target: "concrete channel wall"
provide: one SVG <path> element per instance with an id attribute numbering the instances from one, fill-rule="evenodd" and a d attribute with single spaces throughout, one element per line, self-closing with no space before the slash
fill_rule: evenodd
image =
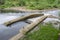
<path id="1" fill-rule="evenodd" d="M 21 32 L 10 39 L 8 40 L 17 40 L 24 36 L 25 34 L 34 28 L 40 23 L 45 20 L 48 16 L 42 16 L 36 21 L 38 22 L 34 22 L 21 29 L 19 31 Z"/>

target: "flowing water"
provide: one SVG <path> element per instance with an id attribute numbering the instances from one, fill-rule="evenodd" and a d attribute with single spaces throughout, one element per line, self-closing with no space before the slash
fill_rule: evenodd
<path id="1" fill-rule="evenodd" d="M 30 14 L 32 13 L 13 13 L 9 12 L 11 13 L 0 13 L 0 40 L 8 40 L 12 37 L 19 33 L 19 31 L 21 28 L 26 26 L 27 25 L 29 24 L 24 21 L 18 22 L 11 25 L 7 27 L 8 26 L 3 25 L 3 23 L 16 18 L 19 17 L 25 16 Z M 60 10 L 54 10 L 52 11 L 44 11 L 41 13 L 46 14 L 51 14 L 55 16 L 59 17 L 59 14 Z M 48 18 L 43 22 L 46 22 L 54 20 L 59 21 L 59 19 L 49 18 Z M 34 18 L 32 19 L 28 19 L 32 21 L 34 20 L 34 21 L 38 18 Z"/>

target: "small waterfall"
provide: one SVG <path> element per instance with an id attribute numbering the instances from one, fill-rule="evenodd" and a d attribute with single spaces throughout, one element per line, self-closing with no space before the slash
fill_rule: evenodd
<path id="1" fill-rule="evenodd" d="M 1 28 L 0 33 L 0 40 L 7 40 L 13 36 L 19 33 L 19 29 L 20 29 L 25 26 L 28 25 L 27 23 L 23 21 L 19 22 L 13 24 L 8 27 L 2 24 L 5 22 L 16 18 L 21 16 L 25 16 L 30 14 L 32 13 L 13 13 L 9 12 L 11 13 L 0 13 L 0 30 Z M 46 15 L 46 14 L 50 14 L 58 17 L 59 16 L 58 12 L 59 14 L 60 10 L 55 10 L 51 11 L 44 11 L 40 13 L 42 13 Z M 58 19 L 52 18 L 48 18 L 43 22 L 47 22 L 51 21 L 51 22 L 55 20 L 56 21 L 60 22 L 60 20 Z M 38 18 L 26 19 L 31 22 L 33 22 L 31 21 L 36 22 L 36 20 L 40 17 L 36 17 Z"/>

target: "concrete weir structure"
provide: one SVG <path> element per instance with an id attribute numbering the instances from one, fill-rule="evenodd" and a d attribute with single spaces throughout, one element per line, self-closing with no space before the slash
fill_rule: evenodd
<path id="1" fill-rule="evenodd" d="M 10 38 L 9 40 L 17 40 L 24 36 L 25 34 L 34 28 L 40 23 L 44 21 L 45 19 L 49 17 L 50 18 L 58 18 L 54 16 L 49 14 L 43 15 L 45 14 L 31 14 L 29 15 L 28 15 L 20 17 L 17 18 L 4 23 L 4 25 L 8 26 L 9 25 L 18 21 L 20 21 L 25 20 L 30 18 L 39 17 L 36 21 L 38 22 L 33 22 L 32 20 L 32 23 L 31 23 L 25 27 L 24 27 L 20 29 L 18 34 Z"/>
<path id="2" fill-rule="evenodd" d="M 43 14 L 31 14 L 26 16 L 15 18 L 17 19 L 14 19 L 4 23 L 4 25 L 8 26 L 9 25 L 18 21 L 20 21 L 30 18 L 41 16 L 45 15 Z"/>
<path id="3" fill-rule="evenodd" d="M 17 40 L 24 36 L 25 34 L 34 28 L 40 23 L 44 21 L 44 20 L 49 17 L 53 18 L 51 17 L 55 18 L 57 18 L 49 14 L 46 15 L 42 14 L 30 14 L 30 15 L 19 17 L 17 18 L 4 23 L 4 25 L 8 26 L 9 25 L 18 21 L 26 20 L 26 19 L 30 18 L 39 17 L 38 19 L 36 21 L 38 22 L 33 22 L 28 25 L 27 26 L 22 28 L 19 30 L 21 32 L 16 35 L 10 38 L 9 40 Z M 38 16 L 42 16 L 40 17 Z"/>
<path id="4" fill-rule="evenodd" d="M 33 25 L 32 23 L 36 23 L 38 21 L 39 18 L 41 20 L 40 18 L 41 18 L 41 16 L 47 16 L 48 15 L 47 19 L 41 22 L 49 22 L 49 21 L 54 22 L 56 24 L 54 21 L 52 21 L 53 19 L 55 20 L 54 18 L 57 18 L 59 20 L 58 16 L 59 17 L 59 13 L 60 11 L 59 10 L 52 10 L 52 11 L 49 11 L 49 10 L 48 11 L 42 11 L 42 12 L 34 12 L 34 13 L 31 13 L 31 12 L 29 13 L 29 12 L 27 12 L 25 13 L 25 12 L 23 13 L 21 12 L 20 13 L 6 13 L 5 12 L 0 14 L 0 15 L 2 15 L 2 17 L 0 17 L 0 22 L 2 24 L 2 26 L 0 25 L 0 28 L 1 30 L 0 30 L 0 40 L 17 40 L 24 36 L 27 32 L 31 31 L 32 29 L 36 27 L 36 25 L 38 25 L 40 22 L 39 23 L 33 26 L 33 28 L 31 27 L 31 25 Z M 32 16 L 29 15 L 33 14 Z M 43 15 L 41 15 L 41 14 L 43 14 Z M 34 17 L 33 15 L 35 15 Z M 26 16 L 28 16 L 27 18 Z M 30 29 L 30 27 L 32 28 Z M 25 30 L 27 31 L 25 32 Z M 54 17 L 57 16 L 57 17 Z M 58 28 L 59 31 L 59 28 Z M 60 36 L 59 36 L 60 39 Z M 35 13 L 37 13 L 35 14 Z M 40 14 L 40 13 L 42 13 Z M 52 14 L 50 15 L 50 14 Z M 4 19 L 2 20 L 2 19 Z M 7 19 L 5 20 L 5 19 Z M 28 19 L 26 20 L 26 19 Z M 14 21 L 14 20 L 16 20 Z M 27 21 L 27 20 L 29 20 Z M 15 23 L 15 22 L 17 22 Z M 38 13 L 39 13 L 39 14 Z M 40 16 L 41 15 L 41 16 Z M 39 16 L 40 16 L 40 17 Z M 25 17 L 26 17 L 26 18 Z M 24 19 L 23 19 L 24 18 Z M 31 19 L 31 20 L 30 19 Z M 57 21 L 57 20 L 56 20 Z M 3 22 L 2 22 L 3 21 Z M 18 21 L 18 22 L 17 21 Z M 58 21 L 59 22 L 59 21 Z M 5 23 L 4 22 L 5 22 Z M 4 23 L 4 24 L 3 23 Z M 30 26 L 29 25 L 30 25 Z M 27 30 L 28 30 L 28 31 Z"/>
<path id="5" fill-rule="evenodd" d="M 44 16 L 44 15 L 50 15 L 50 16 L 48 16 L 48 18 L 42 22 L 49 22 L 50 20 L 52 22 L 55 22 L 51 20 L 54 20 L 60 22 L 59 18 L 56 17 L 60 17 L 59 14 L 60 14 L 60 10 L 56 10 L 54 9 L 54 10 L 42 10 L 42 11 L 40 10 L 40 11 L 37 10 L 37 11 L 21 11 L 21 10 L 19 11 L 18 10 L 17 11 L 14 9 L 14 11 L 12 11 L 12 10 L 10 11 L 10 10 L 8 10 L 6 11 L 6 10 L 2 10 L 0 11 L 0 40 L 17 40 L 20 39 L 20 36 L 22 37 L 21 35 L 23 35 L 24 36 L 24 33 L 20 33 L 24 31 L 23 29 L 26 29 L 26 30 L 30 28 L 28 28 L 26 29 L 27 26 L 29 26 L 31 24 L 32 25 L 32 23 L 36 23 L 37 22 L 37 19 L 40 19 L 41 17 L 38 18 L 38 16 L 40 16 L 40 15 L 42 16 Z M 27 17 L 25 18 L 25 16 L 28 16 L 28 15 L 34 14 L 35 16 L 33 17 L 33 16 Z M 60 33 L 58 34 L 59 35 L 59 40 L 60 40 Z M 31 29 L 25 32 L 26 33 L 31 30 Z M 57 18 L 58 20 L 56 20 L 54 18 Z M 57 26 L 59 31 L 59 27 Z M 24 19 L 21 19 L 21 18 L 24 18 Z M 37 26 L 34 26 L 33 28 Z M 23 31 L 20 30 L 22 29 Z M 11 11 L 13 12 L 11 13 Z M 43 14 L 43 15 L 41 15 L 41 14 Z M 25 20 L 26 18 L 27 20 Z M 14 20 L 16 20 L 15 22 Z M 38 15 L 35 15 L 38 14 Z M 36 17 L 36 18 L 33 18 Z M 31 18 L 31 21 L 30 18 Z M 16 19 L 19 19 L 19 20 Z M 37 13 L 35 14 L 35 13 Z M 40 14 L 40 13 L 42 13 Z M 57 16 L 55 17 L 55 16 Z M 52 17 L 54 17 L 52 18 Z M 13 21 L 11 22 L 11 21 Z M 19 21 L 17 22 L 17 21 Z M 55 27 L 55 25 L 54 26 Z M 30 27 L 32 27 L 30 26 Z M 51 15 L 50 14 L 51 14 Z M 37 19 L 36 19 L 37 18 Z M 15 23 L 16 22 L 16 23 Z M 4 24 L 3 23 L 4 23 Z M 38 23 L 39 24 L 39 23 Z M 55 23 L 56 24 L 56 23 Z M 59 23 L 58 24 L 59 24 Z M 2 25 L 1 25 L 2 24 Z M 11 25 L 10 25 L 11 24 Z M 20 35 L 20 36 L 19 35 Z"/>
<path id="6" fill-rule="evenodd" d="M 33 22 L 25 27 L 24 26 L 21 30 L 20 28 L 20 33 L 11 38 L 10 40 L 17 40 L 24 36 L 26 33 L 30 31 L 34 28 L 40 23 L 44 21 L 45 19 L 49 17 L 54 18 L 57 18 L 49 14 L 46 15 L 42 15 L 44 16 L 39 17 L 39 19 L 35 20 L 38 22 Z M 53 17 L 51 17 L 51 16 L 52 16 Z"/>

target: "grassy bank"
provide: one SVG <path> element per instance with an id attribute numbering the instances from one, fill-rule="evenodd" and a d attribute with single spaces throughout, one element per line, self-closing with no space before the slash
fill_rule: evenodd
<path id="1" fill-rule="evenodd" d="M 0 6 L 0 8 L 13 7 L 20 6 L 24 6 L 29 9 L 36 9 L 40 10 L 45 9 L 58 8 L 60 8 L 60 0 L 4 0 L 6 1 L 2 0 Z"/>
<path id="2" fill-rule="evenodd" d="M 19 40 L 58 40 L 58 30 L 57 30 L 53 27 L 54 26 L 50 24 L 44 25 L 44 26 L 40 24 L 39 26 L 39 30 L 32 32 L 34 33 L 29 33 L 23 38 Z"/>

